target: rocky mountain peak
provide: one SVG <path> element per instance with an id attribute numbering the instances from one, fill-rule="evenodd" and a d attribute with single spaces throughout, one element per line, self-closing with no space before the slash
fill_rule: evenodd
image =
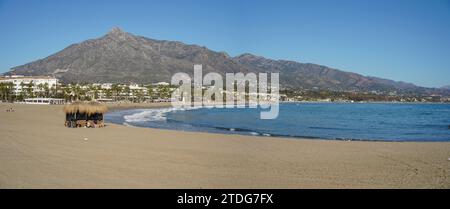
<path id="1" fill-rule="evenodd" d="M 132 37 L 132 35 L 124 31 L 118 27 L 113 27 L 107 34 L 108 37 L 117 38 L 123 40 L 127 39 L 128 38 Z"/>
<path id="2" fill-rule="evenodd" d="M 250 61 L 261 60 L 266 60 L 266 58 L 262 56 L 258 56 L 250 53 L 246 53 L 242 54 L 233 58 L 233 59 L 243 61 L 248 61 L 252 60 Z"/>
<path id="3" fill-rule="evenodd" d="M 108 34 L 114 34 L 112 35 L 121 34 L 126 33 L 118 27 L 113 27 L 109 32 Z"/>

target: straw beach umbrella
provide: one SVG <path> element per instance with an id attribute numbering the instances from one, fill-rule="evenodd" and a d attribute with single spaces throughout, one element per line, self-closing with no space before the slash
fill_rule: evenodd
<path id="1" fill-rule="evenodd" d="M 64 106 L 63 111 L 65 112 L 66 116 L 65 126 L 70 127 L 103 127 L 104 125 L 103 118 L 103 114 L 107 112 L 107 108 L 106 105 L 96 102 L 92 102 L 86 103 L 77 101 L 70 104 Z"/>

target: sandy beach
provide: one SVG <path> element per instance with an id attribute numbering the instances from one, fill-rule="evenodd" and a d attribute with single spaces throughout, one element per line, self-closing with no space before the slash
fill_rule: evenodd
<path id="1" fill-rule="evenodd" d="M 64 116 L 61 106 L 8 104 L 2 103 L 0 107 L 0 188 L 450 188 L 450 142 L 358 142 L 300 139 L 293 139 L 184 132 L 122 126 L 108 123 L 106 128 L 98 129 L 90 129 L 84 128 L 72 129 L 64 127 Z M 122 105 L 114 108 L 132 108 L 137 105 Z M 5 112 L 10 107 L 14 108 L 15 112 Z"/>

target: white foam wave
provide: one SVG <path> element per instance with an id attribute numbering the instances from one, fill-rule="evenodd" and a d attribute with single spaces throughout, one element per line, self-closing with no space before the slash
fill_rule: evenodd
<path id="1" fill-rule="evenodd" d="M 182 111 L 195 109 L 202 108 L 200 107 L 191 107 L 187 108 L 168 108 L 150 109 L 146 109 L 136 113 L 129 115 L 123 115 L 125 122 L 129 123 L 138 122 L 162 121 L 166 121 L 166 113 L 174 111 Z"/>
<path id="2" fill-rule="evenodd" d="M 129 127 L 134 127 L 134 126 L 128 123 L 124 122 L 123 125 Z"/>

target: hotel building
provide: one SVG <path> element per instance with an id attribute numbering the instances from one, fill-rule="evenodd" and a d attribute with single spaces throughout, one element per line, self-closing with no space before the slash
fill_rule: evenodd
<path id="1" fill-rule="evenodd" d="M 12 76 L 0 77 L 0 83 L 13 83 L 14 87 L 14 91 L 15 95 L 19 95 L 22 91 L 26 91 L 25 90 L 30 83 L 33 83 L 33 92 L 38 92 L 43 90 L 39 89 L 40 84 L 44 85 L 48 84 L 48 88 L 56 87 L 57 86 L 59 82 L 57 78 L 48 76 L 24 76 L 14 75 Z M 24 89 L 21 88 L 23 87 Z"/>

